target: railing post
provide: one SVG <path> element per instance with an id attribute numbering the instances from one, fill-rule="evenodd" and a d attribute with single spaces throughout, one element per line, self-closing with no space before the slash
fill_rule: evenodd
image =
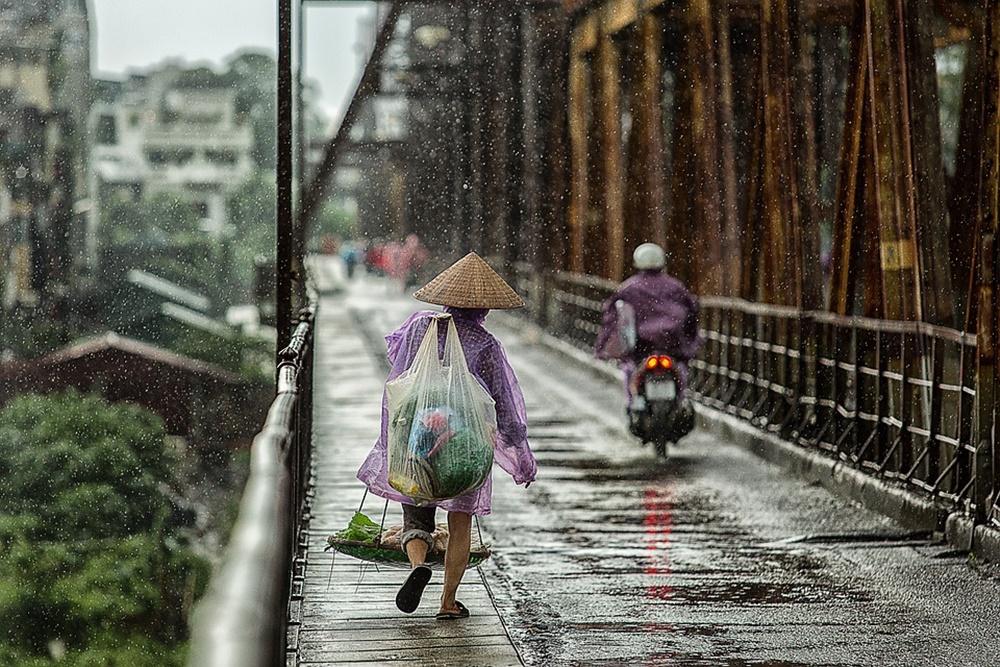
<path id="1" fill-rule="evenodd" d="M 293 17 L 292 6 L 293 0 L 279 0 L 278 7 L 277 117 L 276 208 L 276 307 L 277 351 L 286 347 L 291 330 L 295 296 L 296 235 L 293 217 L 293 172 L 292 157 L 293 123 L 292 29 Z"/>

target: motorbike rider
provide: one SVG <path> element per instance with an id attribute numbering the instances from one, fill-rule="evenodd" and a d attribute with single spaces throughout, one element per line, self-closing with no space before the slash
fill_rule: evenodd
<path id="1" fill-rule="evenodd" d="M 595 357 L 619 361 L 625 374 L 625 387 L 630 407 L 632 398 L 629 383 L 636 366 L 652 353 L 657 352 L 668 354 L 673 358 L 680 384 L 680 396 L 684 395 L 687 378 L 687 362 L 696 355 L 704 341 L 698 329 L 699 302 L 679 279 L 664 273 L 666 256 L 662 247 L 654 243 L 643 243 L 634 249 L 633 262 L 637 273 L 623 282 L 615 293 L 604 302 L 602 327 L 595 344 Z"/>

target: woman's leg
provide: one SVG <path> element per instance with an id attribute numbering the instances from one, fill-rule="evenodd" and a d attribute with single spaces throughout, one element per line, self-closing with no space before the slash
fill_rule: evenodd
<path id="1" fill-rule="evenodd" d="M 410 561 L 411 567 L 415 567 L 424 564 L 426 559 L 426 555 L 429 549 L 427 543 L 421 539 L 411 539 L 406 544 L 406 553 Z"/>
<path id="2" fill-rule="evenodd" d="M 407 555 L 411 565 L 410 573 L 396 595 L 396 607 L 405 613 L 412 613 L 417 609 L 423 592 L 431 577 L 431 570 L 424 565 L 426 556 L 433 544 L 433 538 L 435 507 L 420 508 L 404 504 L 403 509 L 404 520 L 403 525 L 404 531 L 401 537 L 401 544 Z"/>
<path id="3" fill-rule="evenodd" d="M 471 539 L 472 515 L 459 512 L 448 512 L 449 538 L 448 545 L 445 556 L 445 565 L 444 582 L 441 601 L 441 612 L 454 612 L 459 610 L 456 604 L 456 593 L 468 563 Z"/>
<path id="4" fill-rule="evenodd" d="M 435 507 L 418 507 L 404 504 L 402 507 L 403 511 L 403 522 L 401 538 L 401 544 L 409 559 L 412 568 L 424 563 L 427 555 L 433 544 L 432 534 L 435 529 Z"/>

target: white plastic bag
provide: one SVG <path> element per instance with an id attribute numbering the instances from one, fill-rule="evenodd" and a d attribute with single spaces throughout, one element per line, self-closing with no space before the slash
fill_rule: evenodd
<path id="1" fill-rule="evenodd" d="M 446 314 L 433 317 L 409 369 L 386 385 L 388 416 L 388 484 L 418 504 L 444 500 L 466 494 L 482 485 L 490 475 L 497 433 L 495 402 L 468 368 L 454 321 Z M 448 323 L 443 360 L 438 357 L 438 321 L 447 319 Z"/>
<path id="2" fill-rule="evenodd" d="M 623 360 L 629 358 L 635 350 L 637 339 L 636 315 L 633 306 L 623 300 L 617 299 L 614 305 L 616 312 L 614 328 L 603 349 L 599 352 L 600 358 Z"/>

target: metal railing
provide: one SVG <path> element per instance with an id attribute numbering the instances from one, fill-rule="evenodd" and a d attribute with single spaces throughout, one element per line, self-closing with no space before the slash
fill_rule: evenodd
<path id="1" fill-rule="evenodd" d="M 302 561 L 298 544 L 311 456 L 312 370 L 314 323 L 316 304 L 314 297 L 301 313 L 287 347 L 278 354 L 275 397 L 263 427 L 254 440 L 251 450 L 250 474 L 242 498 L 238 518 L 222 562 L 195 613 L 189 665 L 200 667 L 254 667 L 284 664 L 289 600 L 300 594 Z"/>
<path id="2" fill-rule="evenodd" d="M 508 278 L 510 283 L 525 301 L 527 307 L 522 311 L 514 311 L 542 326 L 552 334 L 583 349 L 591 349 L 601 326 L 601 308 L 603 303 L 619 286 L 614 282 L 600 277 L 561 271 L 553 271 L 541 274 L 527 263 L 520 262 L 515 264 Z"/>
<path id="3" fill-rule="evenodd" d="M 850 317 L 718 297 L 703 297 L 700 324 L 707 343 L 691 365 L 691 392 L 697 401 L 737 417 L 793 443 L 824 452 L 865 473 L 897 484 L 960 511 L 983 518 L 997 480 L 976 478 L 992 468 L 976 458 L 987 456 L 974 432 L 976 335 L 919 323 Z M 618 285 L 606 280 L 584 275 L 557 272 L 541 278 L 531 274 L 530 266 L 517 265 L 511 277 L 520 290 L 533 285 L 528 314 L 552 333 L 585 349 L 591 349 L 600 325 L 600 306 Z"/>
<path id="4" fill-rule="evenodd" d="M 807 312 L 726 298 L 703 297 L 701 324 L 707 345 L 691 364 L 691 387 L 698 400 L 800 445 L 823 450 L 856 468 L 953 506 L 974 510 L 985 498 L 977 495 L 975 467 L 976 445 L 972 430 L 975 396 L 976 337 L 953 330 L 919 323 L 838 316 L 827 312 Z"/>

